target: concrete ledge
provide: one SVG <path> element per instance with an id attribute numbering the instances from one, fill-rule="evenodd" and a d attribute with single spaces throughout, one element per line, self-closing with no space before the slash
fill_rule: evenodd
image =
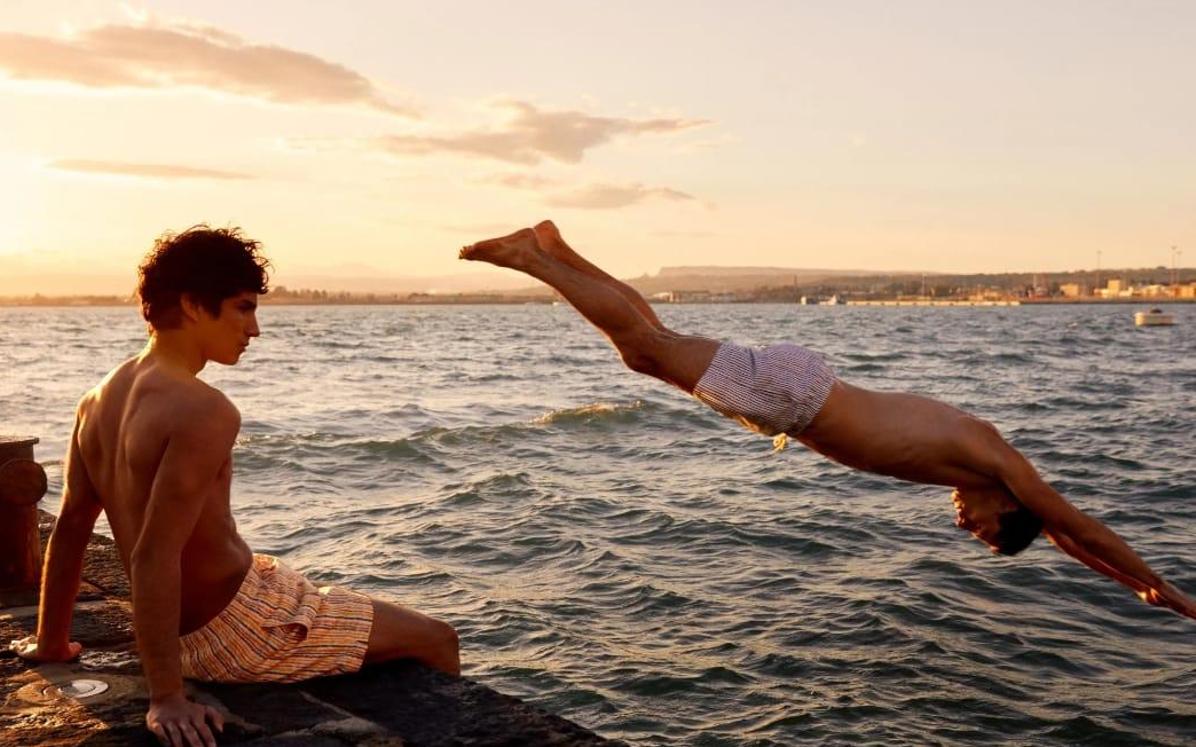
<path id="1" fill-rule="evenodd" d="M 291 685 L 263 684 L 233 685 L 187 682 L 191 696 L 222 711 L 227 723 L 219 744 L 245 744 L 257 747 L 342 747 L 346 745 L 433 747 L 452 745 L 617 745 L 577 725 L 467 679 L 450 677 L 410 661 L 365 668 L 357 674 L 317 679 Z M 96 534 L 88 548 L 84 571 L 85 585 L 75 612 L 72 638 L 81 641 L 86 649 L 78 662 L 31 667 L 7 652 L 0 661 L 0 743 L 61 747 L 80 745 L 157 745 L 156 739 L 143 727 L 148 698 L 134 646 L 127 583 L 113 543 Z M 36 626 L 36 595 L 0 594 L 0 643 L 31 634 Z M 106 690 L 89 695 L 71 688 L 82 681 L 97 683 Z M 43 512 L 41 526 L 44 542 L 54 518 Z"/>

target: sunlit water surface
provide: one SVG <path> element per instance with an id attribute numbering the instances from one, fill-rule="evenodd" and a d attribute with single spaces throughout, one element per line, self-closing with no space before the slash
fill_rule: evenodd
<path id="1" fill-rule="evenodd" d="M 234 506 L 241 530 L 255 550 L 276 554 L 320 581 L 349 584 L 449 620 L 461 631 L 466 674 L 608 735 L 643 744 L 1196 744 L 1196 623 L 1144 604 L 1041 542 L 1015 559 L 997 557 L 953 527 L 948 491 L 854 473 L 797 447 L 782 452 L 667 386 L 625 370 L 605 343 L 569 307 L 269 307 L 260 312 L 264 333 L 236 368 L 209 367 L 202 377 L 231 396 L 245 418 L 235 454 Z M 1130 307 L 883 308 L 720 305 L 661 307 L 663 320 L 680 330 L 754 344 L 792 340 L 816 348 L 849 381 L 878 389 L 915 391 L 945 399 L 996 423 L 1066 495 L 1116 529 L 1165 576 L 1196 594 L 1196 306 L 1174 307 L 1175 328 L 1134 329 Z M 75 401 L 109 369 L 141 348 L 145 333 L 134 309 L 0 309 L 0 432 L 41 436 L 38 455 L 51 473 L 53 508 Z"/>

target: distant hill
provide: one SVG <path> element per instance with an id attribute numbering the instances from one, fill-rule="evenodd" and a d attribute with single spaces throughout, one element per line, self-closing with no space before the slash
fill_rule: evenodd
<path id="1" fill-rule="evenodd" d="M 672 291 L 694 291 L 705 290 L 717 293 L 740 292 L 769 287 L 815 284 L 834 279 L 876 276 L 874 271 L 760 267 L 745 267 L 684 266 L 663 268 L 655 275 L 646 275 L 626 281 L 642 293 L 651 294 Z M 920 277 L 921 273 L 905 272 L 892 274 L 901 277 L 916 275 Z"/>
<path id="2" fill-rule="evenodd" d="M 679 266 L 662 268 L 657 274 L 623 279 L 627 283 L 644 295 L 668 292 L 708 291 L 714 293 L 739 293 L 768 288 L 816 285 L 836 280 L 876 277 L 876 271 L 758 267 Z M 529 285 L 525 282 L 522 287 L 514 290 L 493 289 L 504 295 L 535 297 L 551 295 L 551 291 L 542 285 Z M 894 272 L 885 275 L 894 278 L 921 277 L 922 272 Z"/>
<path id="3" fill-rule="evenodd" d="M 858 270 L 808 269 L 769 267 L 730 267 L 708 266 L 663 267 L 656 276 L 661 278 L 679 276 L 708 276 L 717 277 L 775 275 L 775 276 L 832 277 L 870 275 L 875 275 L 876 271 Z"/>

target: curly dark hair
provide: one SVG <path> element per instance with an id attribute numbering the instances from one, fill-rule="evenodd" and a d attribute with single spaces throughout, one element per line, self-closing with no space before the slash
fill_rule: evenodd
<path id="1" fill-rule="evenodd" d="M 998 516 L 998 531 L 993 541 L 999 554 L 1010 556 L 1018 554 L 1032 543 L 1041 533 L 1043 526 L 1042 520 L 1035 514 L 1020 504 L 1017 509 L 1003 513 Z"/>
<path id="2" fill-rule="evenodd" d="M 138 269 L 139 281 L 137 289 L 143 316 L 154 330 L 178 328 L 182 322 L 180 299 L 185 293 L 215 317 L 219 316 L 223 300 L 245 292 L 267 293 L 269 261 L 259 253 L 259 242 L 244 238 L 239 228 L 211 228 L 205 224 L 199 224 L 179 233 L 165 232 L 158 238 Z"/>

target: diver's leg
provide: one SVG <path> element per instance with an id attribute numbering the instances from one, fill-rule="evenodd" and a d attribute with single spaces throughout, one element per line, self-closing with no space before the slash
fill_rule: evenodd
<path id="1" fill-rule="evenodd" d="M 533 228 L 542 250 L 568 265 L 592 277 L 605 283 L 618 291 L 655 327 L 663 331 L 664 327 L 649 304 L 638 291 L 607 273 L 583 257 L 564 241 L 554 222 L 546 220 L 539 223 Z"/>
<path id="2" fill-rule="evenodd" d="M 541 249 L 535 231 L 524 229 L 511 235 L 478 243 L 463 249 L 460 256 L 468 260 L 482 261 L 523 272 L 544 282 L 556 290 L 583 316 L 606 335 L 619 352 L 625 364 L 632 370 L 658 378 L 691 393 L 719 347 L 718 341 L 700 337 L 680 335 L 654 323 L 641 312 L 628 296 L 609 283 L 577 269 Z"/>

